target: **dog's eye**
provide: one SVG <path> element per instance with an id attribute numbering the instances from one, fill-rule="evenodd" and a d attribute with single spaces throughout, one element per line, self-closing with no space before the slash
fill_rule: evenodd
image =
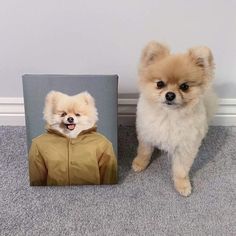
<path id="1" fill-rule="evenodd" d="M 74 114 L 78 117 L 81 115 L 78 113 Z"/>
<path id="2" fill-rule="evenodd" d="M 64 112 L 61 114 L 61 117 L 65 117 L 67 114 L 68 113 Z"/>
<path id="3" fill-rule="evenodd" d="M 189 85 L 186 83 L 184 83 L 180 85 L 179 88 L 183 91 L 187 91 L 189 89 Z"/>
<path id="4" fill-rule="evenodd" d="M 157 84 L 157 88 L 160 89 L 164 87 L 165 87 L 165 83 L 162 81 L 158 81 Z"/>

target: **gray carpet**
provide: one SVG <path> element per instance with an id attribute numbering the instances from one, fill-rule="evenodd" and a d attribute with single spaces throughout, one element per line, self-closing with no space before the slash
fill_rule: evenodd
<path id="1" fill-rule="evenodd" d="M 130 168 L 132 159 L 135 155 L 137 143 L 134 127 L 119 127 L 119 184 L 114 186 L 49 187 L 29 187 L 27 164 L 26 140 L 24 127 L 0 127 L 0 235 L 48 235 L 151 235 L 236 235 L 236 203 L 235 199 L 236 181 L 236 168 L 235 164 L 236 148 L 236 127 L 211 127 L 198 156 L 191 171 L 193 186 L 193 194 L 187 198 L 182 197 L 175 192 L 170 175 L 170 161 L 165 154 L 156 151 L 153 156 L 153 161 L 146 171 L 139 174 L 134 173 Z"/>

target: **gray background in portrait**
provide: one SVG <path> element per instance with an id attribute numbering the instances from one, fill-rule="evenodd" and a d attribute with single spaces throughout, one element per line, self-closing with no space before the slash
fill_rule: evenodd
<path id="1" fill-rule="evenodd" d="M 27 139 L 27 145 L 29 150 L 32 139 L 33 138 L 45 132 L 45 123 L 43 119 L 43 113 L 45 97 L 51 90 L 59 91 L 70 95 L 74 95 L 87 90 L 95 99 L 98 112 L 98 116 L 99 120 L 97 124 L 99 132 L 106 136 L 113 144 L 115 153 L 117 154 L 117 103 L 118 97 L 117 93 L 118 87 L 118 75 L 39 75 L 29 74 L 27 75 L 23 75 L 23 89 L 25 112 Z"/>

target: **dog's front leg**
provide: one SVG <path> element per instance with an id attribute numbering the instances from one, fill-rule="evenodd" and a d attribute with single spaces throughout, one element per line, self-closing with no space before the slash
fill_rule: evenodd
<path id="1" fill-rule="evenodd" d="M 189 196 L 191 193 L 191 184 L 189 178 L 189 172 L 195 158 L 198 150 L 196 150 L 192 149 L 187 151 L 182 148 L 178 148 L 174 151 L 172 159 L 172 165 L 173 179 L 176 190 L 183 196 Z"/>
<path id="2" fill-rule="evenodd" d="M 137 151 L 137 155 L 133 161 L 132 166 L 133 170 L 137 172 L 139 172 L 145 169 L 148 165 L 150 161 L 152 153 L 153 153 L 154 147 L 152 145 L 141 142 L 139 142 L 139 145 Z"/>

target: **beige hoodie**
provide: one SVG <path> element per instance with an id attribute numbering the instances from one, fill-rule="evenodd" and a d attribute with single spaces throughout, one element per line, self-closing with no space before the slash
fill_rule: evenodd
<path id="1" fill-rule="evenodd" d="M 36 186 L 45 185 L 71 185 L 94 184 L 117 184 L 117 160 L 115 156 L 111 142 L 101 134 L 97 132 L 95 127 L 84 131 L 75 138 L 71 139 L 54 130 L 47 130 L 47 133 L 41 135 L 33 139 L 29 154 L 29 165 L 30 185 Z"/>

